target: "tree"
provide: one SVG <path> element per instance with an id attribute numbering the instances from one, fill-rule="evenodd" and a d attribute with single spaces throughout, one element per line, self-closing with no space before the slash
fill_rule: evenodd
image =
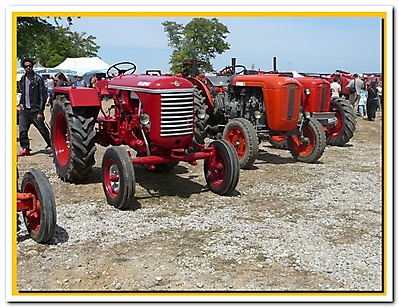
<path id="1" fill-rule="evenodd" d="M 61 63 L 68 57 L 77 57 L 96 56 L 100 47 L 95 42 L 96 37 L 89 35 L 85 32 L 81 33 L 71 31 L 70 27 L 72 24 L 72 18 L 68 16 L 67 21 L 68 25 L 63 27 L 58 24 L 59 17 L 54 18 L 55 25 L 49 23 L 46 19 L 37 17 L 17 17 L 17 57 L 20 61 L 25 58 L 32 58 L 35 62 L 39 62 L 46 67 L 53 67 Z"/>
<path id="2" fill-rule="evenodd" d="M 204 68 L 208 70 L 214 70 L 210 61 L 230 48 L 230 44 L 226 42 L 227 34 L 230 33 L 227 27 L 221 23 L 215 17 L 209 20 L 204 18 L 193 18 L 186 26 L 172 21 L 166 21 L 162 23 L 168 39 L 168 44 L 172 49 L 172 53 L 170 59 L 171 68 L 170 69 L 173 74 L 181 71 L 184 69 L 183 62 L 191 59 L 195 57 L 206 63 Z"/>

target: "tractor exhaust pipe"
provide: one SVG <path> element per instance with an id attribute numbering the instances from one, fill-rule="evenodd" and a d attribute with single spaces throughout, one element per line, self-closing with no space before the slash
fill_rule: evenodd
<path id="1" fill-rule="evenodd" d="M 273 72 L 277 73 L 277 61 L 276 57 L 273 57 Z"/>
<path id="2" fill-rule="evenodd" d="M 198 62 L 197 58 L 193 58 L 192 60 L 191 73 L 191 77 L 193 77 L 197 76 L 198 68 Z"/>
<path id="3" fill-rule="evenodd" d="M 233 74 L 235 74 L 236 60 L 235 56 L 234 58 L 231 58 L 231 65 L 233 69 Z"/>

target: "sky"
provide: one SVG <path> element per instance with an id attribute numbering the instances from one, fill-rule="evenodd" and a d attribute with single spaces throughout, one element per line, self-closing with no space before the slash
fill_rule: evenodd
<path id="1" fill-rule="evenodd" d="M 382 66 L 382 25 L 381 18 L 375 17 L 241 17 L 220 17 L 215 14 L 216 18 L 229 29 L 226 41 L 230 44 L 231 49 L 216 57 L 212 62 L 215 70 L 220 70 L 231 63 L 231 57 L 237 58 L 237 64 L 242 64 L 249 68 L 253 66 L 257 69 L 268 70 L 273 69 L 273 57 L 277 58 L 277 69 L 281 71 L 289 71 L 327 73 L 331 73 L 338 69 L 348 71 L 352 73 L 381 72 Z M 167 36 L 161 23 L 166 20 L 185 25 L 194 18 L 202 16 L 198 15 L 191 18 L 177 18 L 172 16 L 158 17 L 90 17 L 74 18 L 72 30 L 80 33 L 85 32 L 96 37 L 95 43 L 100 46 L 98 56 L 110 65 L 122 61 L 130 61 L 136 64 L 138 73 L 144 73 L 146 69 L 159 69 L 163 72 L 169 72 L 169 63 L 172 50 L 168 45 Z"/>

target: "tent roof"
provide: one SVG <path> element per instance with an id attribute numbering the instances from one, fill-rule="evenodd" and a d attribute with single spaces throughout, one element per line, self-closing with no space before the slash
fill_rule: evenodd
<path id="1" fill-rule="evenodd" d="M 82 75 L 86 72 L 94 70 L 101 70 L 108 69 L 111 65 L 108 64 L 98 57 L 81 57 L 79 58 L 69 58 L 65 59 L 62 63 L 55 67 L 57 69 L 66 69 L 70 70 L 75 71 L 78 73 L 76 74 Z"/>

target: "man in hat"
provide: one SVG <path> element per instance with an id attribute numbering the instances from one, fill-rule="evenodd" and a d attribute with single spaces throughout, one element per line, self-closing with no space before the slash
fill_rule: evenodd
<path id="1" fill-rule="evenodd" d="M 78 75 L 76 80 L 75 82 L 75 86 L 78 87 L 87 87 L 87 83 L 85 81 L 82 77 L 81 75 Z"/>

